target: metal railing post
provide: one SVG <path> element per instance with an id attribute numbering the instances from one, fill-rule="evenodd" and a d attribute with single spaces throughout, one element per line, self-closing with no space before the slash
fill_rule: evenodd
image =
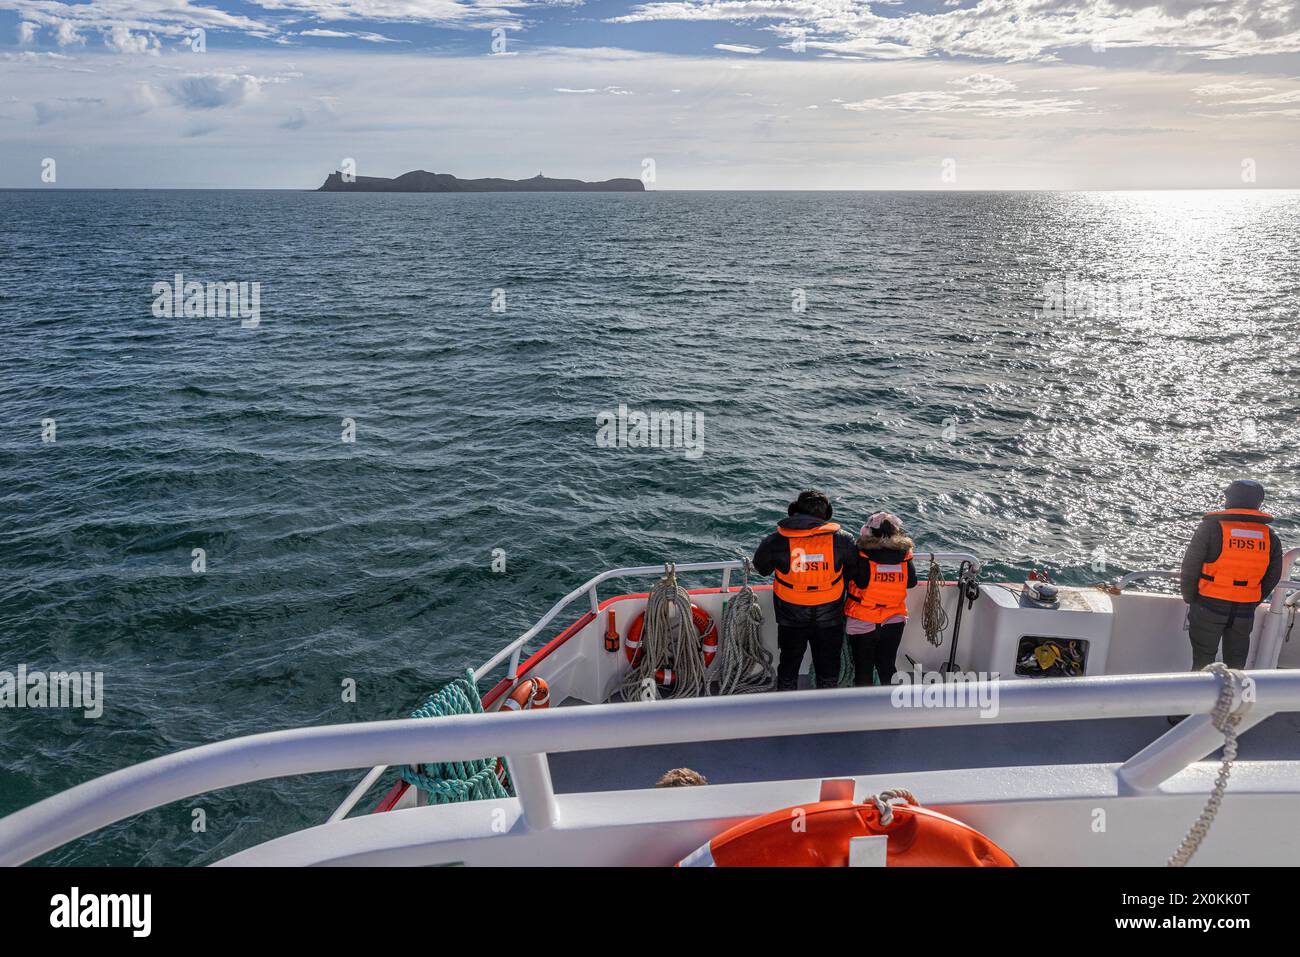
<path id="1" fill-rule="evenodd" d="M 1225 736 L 1214 726 L 1209 712 L 1191 715 L 1149 744 L 1118 768 L 1116 774 L 1122 793 L 1151 793 L 1162 783 L 1223 746 Z M 1236 729 L 1238 736 L 1272 715 L 1274 711 L 1255 707 L 1249 697 Z M 1233 703 L 1233 711 L 1242 707 L 1242 694 L 1236 694 Z"/>
<path id="2" fill-rule="evenodd" d="M 511 780 L 520 803 L 525 825 L 532 830 L 544 830 L 552 827 L 559 822 L 559 809 L 549 769 L 549 762 L 545 752 L 515 756 L 507 756 L 506 760 Z"/>

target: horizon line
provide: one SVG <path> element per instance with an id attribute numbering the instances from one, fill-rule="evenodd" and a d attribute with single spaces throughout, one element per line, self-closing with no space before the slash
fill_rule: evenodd
<path id="1" fill-rule="evenodd" d="M 274 187 L 240 186 L 197 187 L 183 186 L 0 186 L 0 192 L 67 192 L 148 191 L 234 192 L 241 191 L 315 193 L 357 195 L 472 195 L 487 194 L 534 195 L 539 193 L 621 195 L 642 195 L 650 193 L 715 192 L 743 193 L 754 192 L 833 192 L 869 193 L 876 192 L 973 193 L 1134 192 L 1300 192 L 1300 186 L 1267 186 L 1249 185 L 1227 186 L 1123 186 L 1049 187 L 711 187 L 648 188 L 638 191 L 568 190 L 489 190 L 445 191 L 323 190 L 313 187 Z"/>

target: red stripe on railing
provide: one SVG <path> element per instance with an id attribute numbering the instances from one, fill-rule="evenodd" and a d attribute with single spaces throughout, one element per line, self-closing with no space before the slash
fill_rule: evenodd
<path id="1" fill-rule="evenodd" d="M 410 786 L 405 780 L 399 780 L 385 795 L 383 799 L 373 808 L 371 813 L 379 813 L 391 811 Z"/>

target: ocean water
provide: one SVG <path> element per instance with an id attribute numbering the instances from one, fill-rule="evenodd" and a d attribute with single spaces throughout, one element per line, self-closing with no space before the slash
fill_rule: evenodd
<path id="1" fill-rule="evenodd" d="M 103 671 L 106 703 L 102 718 L 55 710 L 0 710 L 0 816 L 107 771 L 189 746 L 271 729 L 402 716 L 436 685 L 481 662 L 581 581 L 607 567 L 748 554 L 802 486 L 826 488 L 848 528 L 880 506 L 901 514 L 922 546 L 976 550 L 999 578 L 1042 567 L 1063 583 L 1087 583 L 1142 567 L 1173 567 L 1196 520 L 1233 476 L 1263 478 L 1285 543 L 1300 541 L 1296 370 L 1300 365 L 1300 194 L 1289 192 L 1036 193 L 734 193 L 383 195 L 270 192 L 58 192 L 0 192 L 0 668 Z M 211 794 L 139 816 L 46 856 L 45 863 L 201 864 L 326 817 L 357 777 L 351 773 L 285 779 Z M 155 316 L 153 286 L 178 274 L 203 282 L 260 282 L 259 324 L 245 329 L 237 317 Z M 608 447 L 598 441 L 598 416 L 631 410 L 677 412 L 703 423 L 697 448 Z M 206 810 L 207 831 L 192 832 L 192 808 Z M 341 700 L 345 680 L 356 681 L 357 702 Z"/>

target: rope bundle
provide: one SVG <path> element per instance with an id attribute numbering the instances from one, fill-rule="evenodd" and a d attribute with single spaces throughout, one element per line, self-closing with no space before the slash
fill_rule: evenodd
<path id="1" fill-rule="evenodd" d="M 660 697 L 656 676 L 658 670 L 671 668 L 675 675 L 674 698 L 700 697 L 706 687 L 701 636 L 694 623 L 689 595 L 677 582 L 675 566 L 665 565 L 665 576 L 651 590 L 646 604 L 640 659 L 630 670 L 621 688 L 623 701 L 650 700 Z"/>
<path id="2" fill-rule="evenodd" d="M 443 804 L 493 798 L 502 798 L 510 796 L 495 775 L 496 757 L 470 761 L 424 764 L 402 767 L 400 776 L 408 783 L 428 793 L 431 804 Z M 483 709 L 473 670 L 468 670 L 465 676 L 450 683 L 432 694 L 423 705 L 411 714 L 411 718 L 434 718 L 449 715 L 482 713 Z"/>
<path id="3" fill-rule="evenodd" d="M 923 619 L 924 631 L 928 642 L 938 648 L 943 643 L 943 634 L 948 626 L 948 616 L 942 605 L 942 587 L 943 583 L 940 565 L 931 554 L 927 582 L 927 589 L 923 609 Z"/>
<path id="4" fill-rule="evenodd" d="M 764 646 L 761 634 L 763 615 L 756 596 L 748 581 L 750 564 L 747 558 L 743 565 L 742 589 L 728 602 L 723 614 L 720 635 L 720 647 L 715 665 L 719 686 L 719 694 L 726 695 L 768 691 L 775 682 L 776 676 L 772 653 Z"/>

